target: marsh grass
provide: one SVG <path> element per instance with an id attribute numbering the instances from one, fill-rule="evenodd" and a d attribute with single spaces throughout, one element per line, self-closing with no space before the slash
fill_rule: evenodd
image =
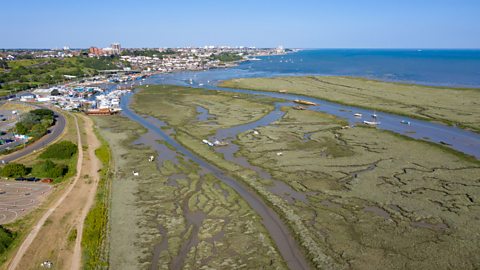
<path id="1" fill-rule="evenodd" d="M 295 77 L 258 78 L 234 79 L 220 83 L 221 87 L 237 88 L 277 92 L 282 89 L 290 93 L 313 97 L 342 104 L 388 112 L 424 120 L 442 122 L 449 125 L 454 125 L 480 132 L 480 122 L 477 117 L 480 113 L 480 107 L 476 102 L 480 97 L 480 89 L 471 89 L 436 87 L 408 84 L 394 83 L 371 80 L 361 78 L 330 76 L 301 76 Z"/>

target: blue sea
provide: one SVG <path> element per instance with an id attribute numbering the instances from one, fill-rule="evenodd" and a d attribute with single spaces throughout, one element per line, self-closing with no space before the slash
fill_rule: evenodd
<path id="1" fill-rule="evenodd" d="M 473 87 L 480 87 L 480 50 L 444 50 L 424 49 L 420 50 L 414 49 L 317 49 L 315 50 L 305 50 L 281 56 L 273 56 L 261 57 L 262 61 L 252 61 L 244 63 L 233 69 L 243 73 L 248 73 L 247 77 L 253 76 L 304 75 L 308 74 L 356 76 L 382 80 L 440 86 Z"/>

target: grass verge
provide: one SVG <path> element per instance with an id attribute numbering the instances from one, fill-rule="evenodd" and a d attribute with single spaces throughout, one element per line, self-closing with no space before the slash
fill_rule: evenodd
<path id="1" fill-rule="evenodd" d="M 106 140 L 96 131 L 96 136 L 101 140 L 101 146 L 94 151 L 96 155 L 102 163 L 102 167 L 94 205 L 89 212 L 85 221 L 82 241 L 83 259 L 83 269 L 108 269 L 107 235 L 109 217 L 109 203 L 111 180 L 110 167 L 111 169 L 111 154 L 109 146 Z"/>

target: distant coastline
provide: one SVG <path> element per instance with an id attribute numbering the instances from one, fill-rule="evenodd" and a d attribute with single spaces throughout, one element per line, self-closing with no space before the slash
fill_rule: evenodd
<path id="1" fill-rule="evenodd" d="M 315 49 L 306 48 L 281 56 L 261 56 L 262 60 L 254 63 L 243 63 L 237 68 L 245 70 L 267 73 L 271 76 L 301 76 L 311 75 L 356 77 L 389 82 L 413 84 L 432 86 L 463 88 L 480 88 L 480 49 Z M 285 63 L 279 60 L 290 60 Z"/>

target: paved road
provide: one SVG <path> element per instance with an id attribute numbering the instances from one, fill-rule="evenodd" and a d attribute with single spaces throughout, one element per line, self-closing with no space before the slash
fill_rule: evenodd
<path id="1" fill-rule="evenodd" d="M 2 160 L 6 163 L 10 162 L 25 156 L 46 146 L 56 140 L 63 132 L 65 128 L 66 122 L 65 118 L 62 114 L 55 112 L 56 122 L 54 126 L 50 128 L 47 134 L 37 141 L 29 145 L 22 149 L 16 151 L 5 156 L 0 156 L 0 160 Z M 46 107 L 41 107 L 44 108 Z"/>

